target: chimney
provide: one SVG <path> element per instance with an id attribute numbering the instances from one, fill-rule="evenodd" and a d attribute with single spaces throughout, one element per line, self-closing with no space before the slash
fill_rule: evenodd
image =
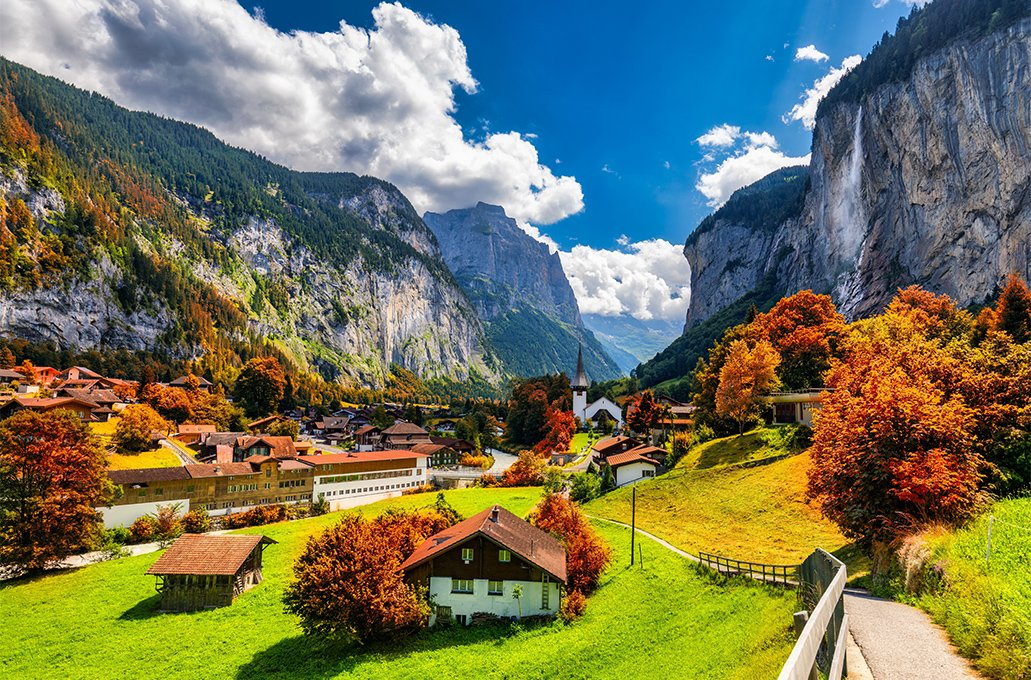
<path id="1" fill-rule="evenodd" d="M 216 474 L 220 474 L 221 472 L 221 468 L 218 466 L 217 465 L 214 469 L 214 473 Z"/>
<path id="2" fill-rule="evenodd" d="M 498 524 L 499 512 L 499 508 L 496 504 L 492 509 L 491 516 L 491 521 Z"/>

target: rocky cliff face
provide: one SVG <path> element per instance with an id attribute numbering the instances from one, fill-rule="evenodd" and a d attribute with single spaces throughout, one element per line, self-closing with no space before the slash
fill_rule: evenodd
<path id="1" fill-rule="evenodd" d="M 983 299 L 1012 270 L 1027 276 L 1031 265 L 1031 19 L 1027 19 L 974 42 L 961 40 L 919 61 L 907 81 L 882 86 L 855 104 L 839 104 L 817 118 L 810 169 L 811 185 L 802 214 L 767 232 L 725 222 L 689 241 L 685 251 L 694 273 L 689 324 L 700 322 L 756 285 L 772 267 L 787 294 L 805 288 L 832 293 L 841 312 L 851 319 L 875 313 L 890 301 L 898 287 L 916 284 L 934 292 L 947 294 L 962 305 Z"/>
<path id="2" fill-rule="evenodd" d="M 520 229 L 514 219 L 507 217 L 503 208 L 480 202 L 475 208 L 450 211 L 446 214 L 426 213 L 424 220 L 436 236 L 444 259 L 484 320 L 490 320 L 500 312 L 516 307 L 521 302 L 526 302 L 542 313 L 582 327 L 579 308 L 557 253 L 550 253 L 546 245 L 535 240 Z"/>

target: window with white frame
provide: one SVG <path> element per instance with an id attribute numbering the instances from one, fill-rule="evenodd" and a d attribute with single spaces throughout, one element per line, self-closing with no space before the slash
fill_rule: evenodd
<path id="1" fill-rule="evenodd" d="M 499 551 L 499 562 L 511 562 L 511 551 L 503 549 Z"/>
<path id="2" fill-rule="evenodd" d="M 488 595 L 495 596 L 499 596 L 503 595 L 503 581 L 499 581 L 489 580 L 488 583 Z"/>
<path id="3" fill-rule="evenodd" d="M 473 593 L 473 581 L 468 579 L 456 579 L 452 578 L 452 593 L 466 593 L 470 594 Z"/>
<path id="4" fill-rule="evenodd" d="M 467 562 L 473 560 L 473 548 L 462 548 L 461 559 Z"/>

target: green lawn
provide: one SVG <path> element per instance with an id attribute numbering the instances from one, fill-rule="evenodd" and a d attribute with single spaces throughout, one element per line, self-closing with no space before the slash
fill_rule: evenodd
<path id="1" fill-rule="evenodd" d="M 117 470 L 126 469 L 172 467 L 182 466 L 181 460 L 171 451 L 162 446 L 155 450 L 129 455 L 115 453 L 110 455 L 108 459 L 108 468 Z"/>
<path id="2" fill-rule="evenodd" d="M 573 435 L 567 451 L 579 453 L 584 446 L 590 441 L 590 432 L 578 432 Z"/>
<path id="3" fill-rule="evenodd" d="M 716 439 L 694 447 L 686 454 L 678 467 L 692 469 L 706 469 L 723 465 L 739 463 L 773 456 L 788 452 L 787 450 L 766 443 L 763 439 L 763 434 L 769 430 L 756 430 L 743 435 Z"/>
<path id="4" fill-rule="evenodd" d="M 629 531 L 599 522 L 598 531 L 618 551 L 583 619 L 568 627 L 559 622 L 535 627 L 509 626 L 424 632 L 400 642 L 350 646 L 304 637 L 295 618 L 284 611 L 281 600 L 293 560 L 309 533 L 336 520 L 340 514 L 248 530 L 267 534 L 281 543 L 265 550 L 265 581 L 228 608 L 191 613 L 154 614 L 158 601 L 153 578 L 143 574 L 159 553 L 114 561 L 0 586 L 0 631 L 0 677 L 19 678 L 393 678 L 624 678 L 628 677 L 727 678 L 773 677 L 789 653 L 794 639 L 790 632 L 791 612 L 796 608 L 795 595 L 736 581 L 718 586 L 699 574 L 687 561 L 648 541 L 642 545 L 644 560 L 631 569 L 627 566 Z M 497 502 L 522 515 L 539 498 L 539 489 L 454 490 L 447 494 L 449 502 L 466 515 Z M 377 512 L 388 506 L 433 503 L 435 494 L 425 494 L 367 507 L 364 512 Z"/>
<path id="5" fill-rule="evenodd" d="M 932 592 L 919 596 L 918 601 L 947 631 L 950 637 L 964 655 L 974 660 L 976 667 L 988 677 L 1009 680 L 1031 677 L 1031 497 L 999 501 L 984 515 L 968 526 L 953 533 L 942 533 L 928 540 L 933 553 L 928 563 L 929 581 L 934 582 L 936 575 L 944 575 L 944 581 Z M 994 515 L 990 559 L 986 561 L 989 515 Z"/>
<path id="6" fill-rule="evenodd" d="M 818 546 L 833 553 L 848 563 L 850 576 L 857 576 L 869 570 L 868 561 L 845 539 L 834 524 L 821 517 L 817 509 L 805 502 L 804 493 L 809 455 L 802 454 L 766 465 L 746 469 L 725 466 L 702 470 L 691 467 L 699 461 L 690 457 L 672 471 L 653 480 L 637 484 L 637 525 L 691 553 L 702 551 L 768 564 L 798 564 Z M 632 488 L 622 488 L 593 501 L 584 508 L 588 514 L 630 523 Z"/>

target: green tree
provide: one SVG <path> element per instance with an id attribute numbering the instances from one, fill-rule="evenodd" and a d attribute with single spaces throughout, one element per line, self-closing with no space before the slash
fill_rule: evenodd
<path id="1" fill-rule="evenodd" d="M 68 556 L 89 550 L 99 529 L 101 516 L 94 508 L 108 502 L 114 491 L 105 474 L 106 457 L 96 438 L 74 413 L 63 409 L 44 413 L 22 410 L 0 424 L 0 563 L 21 565 L 31 570 L 40 570 Z"/>
<path id="2" fill-rule="evenodd" d="M 598 496 L 601 490 L 601 482 L 597 475 L 589 471 L 577 473 L 572 476 L 572 482 L 570 490 L 570 499 L 581 504 L 586 503 Z"/>
<path id="3" fill-rule="evenodd" d="M 285 378 L 278 360 L 274 357 L 256 357 L 246 363 L 236 383 L 236 394 L 244 403 L 244 408 L 249 416 L 260 417 L 274 413 L 283 397 L 285 386 Z"/>
<path id="4" fill-rule="evenodd" d="M 269 435 L 274 436 L 287 436 L 296 441 L 299 434 L 300 425 L 296 421 L 290 420 L 276 422 L 270 425 L 267 430 Z"/>
<path id="5" fill-rule="evenodd" d="M 381 429 L 385 429 L 395 423 L 395 418 L 381 405 L 376 407 L 370 419 L 372 424 Z"/>

